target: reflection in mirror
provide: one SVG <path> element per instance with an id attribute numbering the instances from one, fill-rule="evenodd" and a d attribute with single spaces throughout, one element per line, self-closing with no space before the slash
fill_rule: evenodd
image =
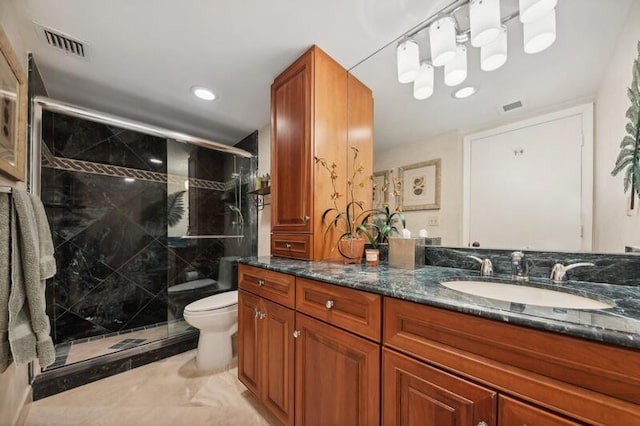
<path id="1" fill-rule="evenodd" d="M 375 101 L 374 124 L 374 172 L 381 172 L 436 159 L 441 159 L 441 202 L 439 210 L 405 211 L 408 228 L 414 233 L 425 227 L 432 237 L 442 237 L 443 245 L 466 246 L 478 241 L 484 248 L 516 248 L 563 251 L 621 252 L 640 245 L 640 215 L 637 208 L 629 209 L 629 194 L 623 191 L 623 175 L 611 176 L 628 120 L 624 115 L 630 104 L 626 91 L 632 80 L 631 68 L 637 55 L 636 45 L 640 37 L 640 0 L 617 0 L 609 3 L 596 0 L 565 0 L 558 3 L 555 10 L 557 38 L 546 50 L 533 54 L 525 53 L 523 24 L 517 16 L 517 0 L 501 0 L 501 15 L 507 30 L 507 61 L 494 71 L 482 71 L 480 50 L 462 37 L 457 39 L 467 47 L 467 79 L 452 88 L 444 83 L 444 67 L 434 67 L 433 95 L 423 100 L 415 99 L 413 84 L 399 84 L 396 45 L 404 39 L 399 38 L 350 70 L 355 76 L 372 89 Z M 429 30 L 414 31 L 413 38 L 418 42 L 420 61 L 431 60 Z M 463 5 L 454 12 L 459 36 L 469 28 L 469 5 Z M 488 236 L 474 233 L 473 222 L 480 214 L 485 214 L 493 225 Z M 465 86 L 475 86 L 476 93 L 465 99 L 454 98 L 453 93 Z M 555 238 L 566 229 L 572 228 L 571 243 L 565 243 Z M 555 213 L 560 207 L 573 210 L 573 218 Z M 552 190 L 566 184 L 566 188 L 553 194 Z M 515 18 L 504 20 L 515 13 Z"/>

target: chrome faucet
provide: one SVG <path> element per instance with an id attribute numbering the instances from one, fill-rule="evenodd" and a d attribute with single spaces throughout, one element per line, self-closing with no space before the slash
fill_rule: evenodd
<path id="1" fill-rule="evenodd" d="M 493 266 L 491 260 L 487 258 L 485 259 L 479 259 L 481 258 L 475 256 L 469 255 L 467 257 L 477 261 L 480 263 L 480 275 L 483 276 L 492 276 L 493 274 Z"/>
<path id="2" fill-rule="evenodd" d="M 529 280 L 528 273 L 528 265 L 523 252 L 519 251 L 511 252 L 512 280 L 525 281 Z"/>
<path id="3" fill-rule="evenodd" d="M 558 263 L 554 265 L 551 271 L 550 279 L 551 279 L 553 283 L 561 283 L 566 280 L 566 272 L 570 270 L 578 267 L 587 266 L 596 266 L 592 263 L 586 262 L 579 262 L 581 263 L 576 263 L 565 266 L 565 265 Z"/>

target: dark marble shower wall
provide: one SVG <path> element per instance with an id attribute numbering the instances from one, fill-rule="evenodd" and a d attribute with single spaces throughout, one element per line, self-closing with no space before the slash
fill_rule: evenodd
<path id="1" fill-rule="evenodd" d="M 50 223 L 55 244 L 58 273 L 47 285 L 47 310 L 52 323 L 52 334 L 56 343 L 120 331 L 167 321 L 173 308 L 166 289 L 170 286 L 197 278 L 216 278 L 218 273 L 218 259 L 225 254 L 224 240 L 211 239 L 183 241 L 178 244 L 167 237 L 167 184 L 158 178 L 167 174 L 167 145 L 175 142 L 135 132 L 45 111 L 42 120 L 43 150 L 50 152 L 48 161 L 43 160 L 41 194 Z M 224 234 L 224 206 L 221 200 L 225 191 L 199 188 L 192 205 L 203 205 L 209 213 L 209 220 L 201 223 L 209 230 Z M 209 161 L 189 177 L 222 182 L 230 180 L 226 156 L 210 150 L 220 158 L 207 157 Z M 140 176 L 143 171 L 151 178 L 128 178 L 122 176 Z M 189 296 L 195 300 L 204 294 L 193 293 Z"/>

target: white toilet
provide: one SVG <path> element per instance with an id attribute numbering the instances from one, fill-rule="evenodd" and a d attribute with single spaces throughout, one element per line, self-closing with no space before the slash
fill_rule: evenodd
<path id="1" fill-rule="evenodd" d="M 209 296 L 188 304 L 184 309 L 183 317 L 186 322 L 200 331 L 196 360 L 197 368 L 201 370 L 210 370 L 223 368 L 230 363 L 233 357 L 231 336 L 237 331 L 238 291 L 234 290 Z M 232 288 L 234 270 L 233 266 L 238 257 L 222 257 L 220 261 L 218 277 L 218 289 L 228 289 Z"/>
<path id="2" fill-rule="evenodd" d="M 232 359 L 232 342 L 231 337 L 237 330 L 238 292 L 237 290 L 221 293 L 198 300 L 186 306 L 183 314 L 186 322 L 192 326 L 200 330 L 196 359 L 196 365 L 199 370 L 210 370 L 222 368 L 230 363 Z"/>

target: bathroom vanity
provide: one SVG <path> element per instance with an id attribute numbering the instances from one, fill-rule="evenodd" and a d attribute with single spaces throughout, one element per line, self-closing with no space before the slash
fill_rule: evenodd
<path id="1" fill-rule="evenodd" d="M 351 425 L 402 424 L 457 425 L 577 425 L 581 424 L 640 425 L 640 288 L 572 281 L 554 287 L 549 280 L 533 279 L 531 285 L 613 302 L 615 307 L 598 310 L 567 309 L 503 302 L 467 294 L 442 286 L 442 282 L 467 279 L 482 280 L 474 270 L 427 266 L 412 271 L 325 262 L 310 262 L 267 257 L 243 259 L 239 268 L 239 378 L 283 424 L 310 425 L 347 424 Z"/>

